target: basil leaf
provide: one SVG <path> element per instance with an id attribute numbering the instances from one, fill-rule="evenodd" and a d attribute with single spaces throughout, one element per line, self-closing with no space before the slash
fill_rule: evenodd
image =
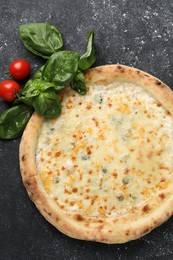
<path id="1" fill-rule="evenodd" d="M 86 54 L 85 52 L 81 57 L 79 61 L 79 69 L 82 70 L 86 70 L 92 66 L 95 62 L 96 60 L 94 46 L 94 32 L 90 32 L 88 35 L 88 42 Z"/>
<path id="2" fill-rule="evenodd" d="M 42 57 L 46 59 L 48 58 L 54 53 L 58 51 L 62 48 L 63 44 L 63 40 L 62 39 L 61 34 L 58 29 L 54 26 L 47 23 L 29 23 L 31 24 L 22 25 L 20 26 L 19 31 L 20 36 L 26 48 L 35 54 Z"/>
<path id="3" fill-rule="evenodd" d="M 67 86 L 74 77 L 77 71 L 78 67 L 79 54 L 72 51 L 59 51 L 61 52 L 54 53 L 49 59 L 45 65 L 45 66 L 42 73 L 43 79 L 53 83 L 56 85 L 63 86 Z"/>
<path id="4" fill-rule="evenodd" d="M 32 97 L 38 95 L 40 92 L 37 88 L 36 86 L 37 84 L 33 84 L 33 80 L 29 80 L 25 85 L 22 91 L 21 90 L 21 95 L 27 96 L 28 97 Z M 39 79 L 35 79 L 35 81 L 34 79 L 35 83 L 36 83 L 41 80 Z"/>
<path id="5" fill-rule="evenodd" d="M 82 95 L 85 95 L 87 90 L 86 88 L 84 76 L 82 72 L 78 70 L 78 71 L 75 77 L 72 81 L 71 84 L 71 88 L 77 92 Z"/>
<path id="6" fill-rule="evenodd" d="M 24 96 L 22 96 L 18 98 L 18 102 L 15 102 L 15 104 L 23 103 L 29 106 L 33 107 L 33 105 L 35 97 L 29 96 L 31 97 Z"/>
<path id="7" fill-rule="evenodd" d="M 45 65 L 44 65 L 35 73 L 34 78 L 35 79 L 42 79 L 43 77 L 42 76 L 42 72 L 44 68 Z M 54 85 L 54 89 L 57 91 L 59 91 L 65 87 L 66 86 L 62 86 Z"/>
<path id="8" fill-rule="evenodd" d="M 39 95 L 41 91 L 44 91 L 50 88 L 52 88 L 56 87 L 53 83 L 49 82 L 46 81 L 38 78 L 38 79 L 29 80 L 26 84 L 21 93 L 21 94 L 26 96 L 29 97 L 33 97 Z"/>
<path id="9" fill-rule="evenodd" d="M 43 116 L 48 117 L 55 117 L 60 115 L 61 111 L 61 102 L 59 96 L 57 95 L 55 90 L 51 89 L 50 89 L 45 92 L 41 92 L 34 100 L 34 104 L 33 105 L 37 113 Z"/>
<path id="10" fill-rule="evenodd" d="M 23 104 L 19 104 L 19 105 L 14 106 L 4 111 L 0 116 L 0 138 L 3 139 L 13 139 L 18 137 L 21 135 L 33 112 L 33 109 L 30 107 Z"/>
<path id="11" fill-rule="evenodd" d="M 57 92 L 63 89 L 65 86 L 62 86 L 54 85 L 54 90 L 58 91 Z"/>
<path id="12" fill-rule="evenodd" d="M 39 67 L 41 68 L 34 74 L 33 79 L 42 79 L 42 72 L 44 68 L 45 65 L 41 66 L 43 67 Z"/>

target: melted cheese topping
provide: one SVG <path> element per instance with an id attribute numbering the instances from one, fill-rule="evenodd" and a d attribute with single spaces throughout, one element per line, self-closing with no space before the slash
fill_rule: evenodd
<path id="1" fill-rule="evenodd" d="M 173 181 L 171 175 L 173 167 L 173 119 L 169 112 L 163 108 L 160 104 L 143 89 L 130 83 L 117 82 L 104 87 L 100 86 L 91 86 L 86 96 L 81 96 L 69 90 L 63 100 L 62 114 L 58 119 L 52 120 L 45 120 L 40 131 L 36 155 L 36 161 L 43 186 L 48 195 L 63 209 L 67 212 L 73 214 L 77 213 L 85 216 L 94 217 L 121 216 L 135 209 L 145 207 L 146 203 L 150 203 L 150 207 L 155 208 L 159 206 L 160 199 Z"/>

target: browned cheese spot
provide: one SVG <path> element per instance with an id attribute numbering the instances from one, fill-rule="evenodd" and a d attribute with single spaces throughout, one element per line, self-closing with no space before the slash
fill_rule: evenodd
<path id="1" fill-rule="evenodd" d="M 147 203 L 142 209 L 143 213 L 147 213 L 150 209 L 149 205 Z"/>
<path id="2" fill-rule="evenodd" d="M 78 215 L 75 215 L 75 219 L 78 221 L 83 221 L 84 219 L 80 214 L 76 214 Z"/>
<path id="3" fill-rule="evenodd" d="M 58 157 L 62 154 L 60 153 L 62 152 L 58 151 L 55 153 L 55 157 Z"/>
<path id="4" fill-rule="evenodd" d="M 99 223 L 103 223 L 104 221 L 100 219 L 96 221 Z"/>
<path id="5" fill-rule="evenodd" d="M 154 152 L 151 150 L 147 155 L 148 160 L 149 159 L 152 159 L 154 155 Z"/>
<path id="6" fill-rule="evenodd" d="M 158 102 L 157 105 L 157 107 L 161 107 L 162 106 L 161 103 Z"/>
<path id="7" fill-rule="evenodd" d="M 163 193 L 162 193 L 158 195 L 162 200 L 165 198 L 165 194 Z"/>
<path id="8" fill-rule="evenodd" d="M 127 167 L 124 172 L 124 174 L 128 174 L 129 173 L 129 169 Z"/>
<path id="9" fill-rule="evenodd" d="M 92 154 L 91 147 L 87 147 L 86 150 L 87 154 L 90 155 Z"/>
<path id="10" fill-rule="evenodd" d="M 94 195 L 91 201 L 91 205 L 95 205 L 94 204 L 98 197 L 96 194 L 95 197 Z"/>
<path id="11" fill-rule="evenodd" d="M 87 104 L 86 107 L 87 110 L 90 110 L 92 106 L 90 105 L 92 104 Z"/>
<path id="12" fill-rule="evenodd" d="M 78 190 L 77 186 L 76 188 L 75 186 L 72 190 L 72 192 L 76 193 Z"/>
<path id="13" fill-rule="evenodd" d="M 65 188 L 64 191 L 64 193 L 70 194 L 72 193 Z"/>
<path id="14" fill-rule="evenodd" d="M 115 172 L 113 172 L 112 175 L 115 179 L 116 178 L 118 177 L 118 174 Z"/>
<path id="15" fill-rule="evenodd" d="M 95 117 L 91 119 L 95 122 L 96 127 L 99 126 L 99 122 L 98 121 Z"/>
<path id="16" fill-rule="evenodd" d="M 166 113 L 167 115 L 171 115 L 171 114 L 167 109 Z"/>

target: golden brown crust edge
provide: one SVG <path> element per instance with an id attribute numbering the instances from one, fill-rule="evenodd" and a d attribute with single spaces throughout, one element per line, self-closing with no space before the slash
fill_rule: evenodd
<path id="1" fill-rule="evenodd" d="M 34 113 L 25 130 L 20 145 L 20 165 L 23 182 L 30 197 L 44 217 L 53 225 L 62 232 L 72 237 L 85 240 L 91 240 L 106 243 L 123 243 L 140 237 L 149 232 L 154 228 L 158 226 L 168 219 L 173 214 L 173 194 L 169 199 L 163 203 L 159 209 L 146 216 L 144 219 L 138 221 L 134 220 L 130 220 L 130 226 L 125 223 L 120 226 L 118 222 L 113 222 L 109 220 L 100 220 L 91 223 L 89 219 L 86 219 L 79 215 L 76 219 L 72 218 L 62 210 L 55 205 L 54 203 L 48 196 L 44 190 L 38 177 L 36 164 L 35 163 L 35 151 L 37 146 L 37 142 L 40 127 L 44 119 L 35 113 Z M 91 84 L 105 84 L 113 82 L 115 80 L 124 80 L 138 85 L 144 88 L 149 92 L 173 115 L 173 93 L 166 85 L 154 77 L 146 73 L 136 69 L 122 65 L 106 65 L 90 69 L 85 75 L 85 79 L 88 86 Z"/>

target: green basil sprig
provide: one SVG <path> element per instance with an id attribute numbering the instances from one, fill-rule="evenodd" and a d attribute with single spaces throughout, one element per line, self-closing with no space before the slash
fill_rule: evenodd
<path id="1" fill-rule="evenodd" d="M 94 47 L 94 33 L 92 30 L 88 35 L 88 42 L 87 49 L 86 53 L 85 53 L 80 57 L 79 64 L 79 69 L 83 71 L 88 69 L 95 63 L 96 59 Z"/>
<path id="2" fill-rule="evenodd" d="M 63 42 L 61 34 L 58 29 L 54 26 L 47 23 L 29 23 L 31 24 L 22 25 L 20 26 L 19 31 L 20 36 L 26 48 L 35 54 L 44 58 L 47 59 L 54 53 L 60 50 L 63 46 Z"/>
<path id="3" fill-rule="evenodd" d="M 41 79 L 34 79 L 28 81 L 25 86 L 21 93 L 21 95 L 18 99 L 18 101 L 20 101 L 28 105 L 33 107 L 37 113 L 43 116 L 48 117 L 53 117 L 58 116 L 61 112 L 61 104 L 60 99 L 57 94 L 57 86 L 50 82 L 45 81 Z"/>
<path id="4" fill-rule="evenodd" d="M 19 104 L 19 105 L 14 106 L 4 111 L 0 116 L 0 138 L 3 139 L 13 139 L 19 137 L 22 133 L 31 116 L 33 112 L 33 108 L 29 106 L 23 104 Z"/>
<path id="5" fill-rule="evenodd" d="M 32 79 L 34 80 L 29 80 L 24 87 L 21 93 L 21 95 L 16 101 L 15 99 L 15 103 L 20 101 L 21 102 L 25 103 L 26 105 L 33 106 L 35 97 L 39 95 L 42 91 L 47 91 L 47 89 L 52 88 L 54 88 L 54 84 L 49 82 L 44 81 L 40 79 Z"/>

